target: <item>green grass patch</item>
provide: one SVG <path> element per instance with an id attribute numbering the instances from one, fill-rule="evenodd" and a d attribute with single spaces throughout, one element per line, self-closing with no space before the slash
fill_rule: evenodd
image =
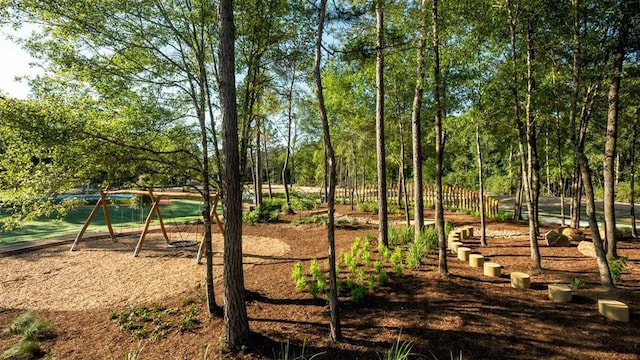
<path id="1" fill-rule="evenodd" d="M 78 234 L 94 206 L 84 206 L 71 211 L 61 219 L 52 217 L 39 219 L 25 223 L 19 228 L 0 233 L 0 246 L 8 245 L 17 243 Z M 169 205 L 161 205 L 160 208 L 165 224 L 194 223 L 201 221 L 202 201 L 189 199 L 173 199 Z M 142 226 L 150 210 L 150 205 L 137 209 L 127 205 L 109 206 L 110 217 L 115 233 L 126 231 L 130 228 Z M 107 228 L 103 211 L 99 210 L 86 232 L 106 232 Z M 10 215 L 7 211 L 0 211 L 0 221 Z M 155 214 L 151 225 L 160 225 Z M 222 215 L 222 208 L 219 204 L 217 211 Z"/>

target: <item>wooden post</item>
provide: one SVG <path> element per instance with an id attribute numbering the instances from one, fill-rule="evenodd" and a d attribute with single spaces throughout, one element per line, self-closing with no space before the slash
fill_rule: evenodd
<path id="1" fill-rule="evenodd" d="M 136 247 L 134 251 L 134 257 L 137 257 L 142 246 L 150 225 L 153 215 L 156 211 L 159 205 L 159 202 L 152 196 L 153 203 L 145 222 L 144 228 L 141 234 L 138 242 Z"/>
<path id="2" fill-rule="evenodd" d="M 110 219 L 108 216 L 108 207 L 106 203 L 105 195 L 103 190 L 100 190 L 100 197 L 98 201 L 92 210 L 81 230 L 74 240 L 74 241 L 70 250 L 75 251 L 79 242 L 82 238 L 85 232 L 97 213 L 101 206 L 102 206 L 105 213 L 105 219 L 109 227 L 109 230 L 112 240 L 115 241 L 115 237 L 110 223 Z"/>

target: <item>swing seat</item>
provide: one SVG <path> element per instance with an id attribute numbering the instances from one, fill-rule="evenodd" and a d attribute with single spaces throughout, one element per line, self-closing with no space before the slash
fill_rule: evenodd
<path id="1" fill-rule="evenodd" d="M 192 247 L 198 245 L 199 243 L 198 241 L 186 240 L 182 240 L 184 241 L 179 241 L 167 242 L 167 247 L 172 248 L 179 248 Z"/>

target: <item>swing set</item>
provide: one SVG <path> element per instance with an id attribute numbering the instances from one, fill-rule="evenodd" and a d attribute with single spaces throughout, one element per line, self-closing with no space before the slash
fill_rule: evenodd
<path id="1" fill-rule="evenodd" d="M 75 251 L 85 232 L 101 207 L 103 209 L 105 221 L 108 228 L 111 239 L 115 242 L 116 238 L 110 216 L 106 196 L 118 194 L 145 195 L 149 195 L 152 202 L 151 207 L 145 221 L 143 229 L 133 254 L 137 258 L 142 247 L 154 215 L 156 215 L 158 219 L 161 231 L 168 247 L 179 248 L 199 245 L 198 252 L 196 258 L 196 263 L 199 264 L 204 250 L 204 233 L 201 242 L 184 240 L 178 241 L 170 241 L 159 206 L 164 199 L 181 198 L 202 199 L 201 195 L 197 193 L 181 192 L 159 192 L 136 190 L 117 190 L 111 191 L 99 190 L 100 197 L 87 219 L 79 234 L 76 237 L 71 247 L 71 251 Z M 210 194 L 209 202 L 211 206 L 210 216 L 215 219 L 221 233 L 224 234 L 224 228 L 216 209 L 219 201 L 219 197 L 217 193 Z"/>

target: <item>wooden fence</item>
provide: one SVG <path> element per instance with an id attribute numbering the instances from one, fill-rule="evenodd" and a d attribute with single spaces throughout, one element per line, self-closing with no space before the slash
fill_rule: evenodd
<path id="1" fill-rule="evenodd" d="M 447 209 L 474 211 L 480 211 L 480 196 L 478 191 L 465 189 L 452 186 L 443 186 L 443 206 Z M 349 204 L 350 203 L 376 202 L 378 198 L 378 192 L 377 185 L 373 184 L 355 188 L 347 188 L 341 187 L 336 189 L 336 200 Z M 436 189 L 434 184 L 425 184 L 423 194 L 426 208 L 433 207 L 436 201 Z M 498 212 L 499 201 L 486 194 L 484 197 L 485 213 L 488 217 L 496 216 Z M 400 203 L 404 203 L 404 194 L 401 194 L 403 198 L 398 200 L 399 191 L 397 185 L 392 185 L 387 188 L 387 196 L 389 204 Z M 409 201 L 413 201 L 413 184 L 407 184 L 407 193 Z"/>

